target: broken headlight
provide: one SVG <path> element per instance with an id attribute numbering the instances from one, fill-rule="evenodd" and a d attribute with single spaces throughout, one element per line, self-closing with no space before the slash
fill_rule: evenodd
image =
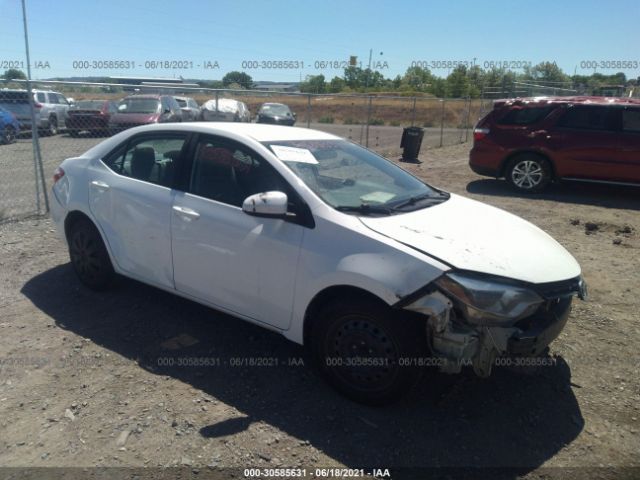
<path id="1" fill-rule="evenodd" d="M 461 310 L 468 322 L 480 325 L 509 325 L 520 319 L 530 315 L 539 307 L 543 300 L 536 292 L 507 279 L 493 278 L 459 272 L 451 272 L 440 277 L 435 283 L 442 291 L 450 296 Z"/>

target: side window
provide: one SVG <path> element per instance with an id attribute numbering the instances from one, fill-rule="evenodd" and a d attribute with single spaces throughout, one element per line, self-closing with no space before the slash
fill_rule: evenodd
<path id="1" fill-rule="evenodd" d="M 570 108 L 565 113 L 560 119 L 558 123 L 559 127 L 575 129 L 596 130 L 611 130 L 611 120 L 612 109 L 607 107 L 587 106 L 578 105 Z"/>
<path id="2" fill-rule="evenodd" d="M 58 95 L 54 93 L 48 93 L 48 97 L 49 99 L 48 103 L 53 104 L 59 104 Z"/>
<path id="3" fill-rule="evenodd" d="M 108 112 L 112 114 L 118 113 L 117 112 L 117 105 L 113 102 L 109 102 L 108 107 Z"/>
<path id="4" fill-rule="evenodd" d="M 546 106 L 544 107 L 514 108 L 510 109 L 507 114 L 496 123 L 504 125 L 528 125 L 533 124 L 546 118 L 553 109 L 553 107 Z"/>
<path id="5" fill-rule="evenodd" d="M 192 108 L 197 109 L 198 107 L 198 106 L 195 100 L 191 99 L 189 99 L 189 106 Z"/>
<path id="6" fill-rule="evenodd" d="M 173 186 L 176 168 L 186 141 L 186 136 L 177 134 L 161 136 L 134 138 L 106 158 L 104 162 L 109 168 L 118 174 L 170 188 Z"/>
<path id="7" fill-rule="evenodd" d="M 267 191 L 282 191 L 293 199 L 293 193 L 286 182 L 270 164 L 248 148 L 240 144 L 223 139 L 208 136 L 200 139 L 195 150 L 189 192 L 193 194 L 238 207 L 242 206 L 244 199 L 250 195 Z"/>
<path id="8" fill-rule="evenodd" d="M 631 132 L 640 133 L 640 108 L 627 108 L 623 110 L 622 117 L 622 128 L 624 132 Z"/>
<path id="9" fill-rule="evenodd" d="M 38 92 L 36 95 L 37 102 L 42 103 L 46 103 L 46 96 L 44 92 Z"/>
<path id="10" fill-rule="evenodd" d="M 162 112 L 160 113 L 164 113 L 168 110 L 170 110 L 170 107 L 168 102 L 167 97 L 161 97 L 161 102 Z"/>

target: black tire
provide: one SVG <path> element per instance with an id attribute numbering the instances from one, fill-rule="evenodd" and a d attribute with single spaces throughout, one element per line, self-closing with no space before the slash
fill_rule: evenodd
<path id="1" fill-rule="evenodd" d="M 69 135 L 74 138 L 79 137 L 80 131 L 78 130 L 68 130 Z"/>
<path id="2" fill-rule="evenodd" d="M 546 188 L 553 178 L 553 174 L 550 162 L 544 157 L 534 154 L 522 154 L 516 156 L 509 161 L 505 170 L 505 177 L 511 186 L 520 192 L 533 193 L 542 191 Z"/>
<path id="3" fill-rule="evenodd" d="M 348 398 L 360 403 L 379 406 L 395 402 L 404 396 L 420 378 L 421 370 L 409 361 L 403 360 L 425 356 L 426 349 L 426 333 L 423 323 L 372 299 L 362 297 L 343 302 L 333 303 L 318 313 L 312 329 L 311 345 L 313 362 L 327 382 Z"/>
<path id="4" fill-rule="evenodd" d="M 50 116 L 48 124 L 47 135 L 52 136 L 54 136 L 58 134 L 58 125 L 57 118 L 54 116 Z"/>
<path id="5" fill-rule="evenodd" d="M 95 226 L 89 220 L 78 220 L 71 227 L 68 235 L 68 239 L 70 259 L 75 272 L 82 283 L 91 289 L 99 291 L 108 288 L 113 282 L 115 275 L 108 253 L 100 235 Z"/>
<path id="6" fill-rule="evenodd" d="M 14 127 L 10 125 L 6 125 L 0 137 L 0 143 L 6 144 L 10 144 L 15 142 L 16 140 L 16 133 Z"/>

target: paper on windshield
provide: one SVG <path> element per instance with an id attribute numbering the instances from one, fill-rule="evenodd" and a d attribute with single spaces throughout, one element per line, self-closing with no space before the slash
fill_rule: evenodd
<path id="1" fill-rule="evenodd" d="M 280 160 L 287 161 L 311 164 L 317 164 L 319 163 L 313 155 L 308 149 L 299 148 L 276 145 L 271 145 L 272 150 Z"/>
<path id="2" fill-rule="evenodd" d="M 376 191 L 367 194 L 360 197 L 360 200 L 365 203 L 384 203 L 396 196 L 395 194 L 387 192 L 380 191 Z"/>

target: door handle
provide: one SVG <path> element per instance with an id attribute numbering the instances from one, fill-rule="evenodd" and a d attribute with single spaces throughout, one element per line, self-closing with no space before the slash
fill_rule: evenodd
<path id="1" fill-rule="evenodd" d="M 109 185 L 104 182 L 95 180 L 91 182 L 91 186 L 103 191 L 109 190 Z"/>
<path id="2" fill-rule="evenodd" d="M 196 220 L 200 217 L 199 213 L 189 208 L 186 207 L 176 206 L 171 207 L 173 208 L 174 212 L 186 220 Z"/>

